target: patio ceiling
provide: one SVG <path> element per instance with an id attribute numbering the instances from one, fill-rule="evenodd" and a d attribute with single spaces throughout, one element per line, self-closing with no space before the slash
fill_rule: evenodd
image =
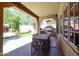
<path id="1" fill-rule="evenodd" d="M 56 15 L 58 12 L 58 10 L 60 6 L 61 2 L 21 2 L 23 5 L 33 12 L 38 16 L 41 17 L 45 16 Z"/>

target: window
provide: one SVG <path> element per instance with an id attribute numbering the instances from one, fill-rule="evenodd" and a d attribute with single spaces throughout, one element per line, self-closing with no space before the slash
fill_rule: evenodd
<path id="1" fill-rule="evenodd" d="M 67 10 L 67 6 L 66 9 L 64 11 L 64 15 L 63 26 L 64 27 L 63 30 L 64 28 L 63 34 L 67 39 L 68 37 L 68 21 Z"/>
<path id="2" fill-rule="evenodd" d="M 74 41 L 74 17 L 70 17 L 69 22 L 70 20 L 70 40 L 72 43 L 76 43 Z"/>
<path id="3" fill-rule="evenodd" d="M 64 11 L 64 15 L 63 24 L 63 33 L 64 37 L 65 37 L 74 44 L 78 47 L 79 47 L 79 3 L 76 2 L 70 3 L 69 4 L 70 9 L 68 11 L 68 7 L 67 9 L 68 5 Z M 69 12 L 69 15 L 66 13 Z"/>
<path id="4" fill-rule="evenodd" d="M 70 2 L 70 10 L 73 6 L 73 2 Z"/>
<path id="5" fill-rule="evenodd" d="M 67 16 L 65 19 L 64 17 L 64 23 L 63 21 L 64 25 L 63 23 L 64 27 L 64 35 L 67 39 L 68 35 L 68 21 Z"/>
<path id="6" fill-rule="evenodd" d="M 75 25 L 75 31 L 74 29 L 75 33 L 75 44 L 78 48 L 79 46 L 79 3 L 77 3 L 74 8 L 75 8 L 75 23 L 74 27 Z"/>

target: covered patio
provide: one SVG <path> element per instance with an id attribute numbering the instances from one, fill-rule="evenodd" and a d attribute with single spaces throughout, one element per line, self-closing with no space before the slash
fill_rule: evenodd
<path id="1" fill-rule="evenodd" d="M 55 3 L 53 4 L 51 3 L 49 4 L 49 3 L 42 3 L 42 5 L 40 5 L 40 3 L 21 3 L 19 2 L 17 3 L 16 1 L 15 3 L 1 3 L 2 5 L 1 7 L 2 7 L 2 12 L 4 7 L 5 8 L 5 7 L 12 7 L 15 6 L 18 9 L 18 11 L 21 11 L 22 12 L 24 11 L 24 13 L 28 13 L 30 15 L 36 18 L 37 21 L 37 25 L 36 25 L 37 26 L 35 30 L 37 31 L 35 33 L 40 33 L 40 29 L 41 27 L 40 27 L 41 25 L 40 24 L 43 19 L 50 19 L 50 18 L 54 19 L 56 21 L 57 18 L 56 18 L 57 16 L 56 16 L 57 11 L 56 8 L 54 6 L 57 5 L 57 7 L 60 7 L 58 5 L 60 5 L 60 3 Z M 28 46 L 30 48 L 31 46 L 30 46 L 32 44 L 30 43 L 31 41 L 29 42 L 27 41 L 27 42 L 25 40 L 22 40 L 22 41 L 17 41 L 17 44 L 16 41 L 14 43 L 16 43 L 18 46 L 16 46 L 17 49 L 14 48 L 11 48 L 7 50 L 6 48 L 2 49 L 3 51 L 2 53 L 4 52 L 4 49 L 7 51 L 4 53 L 4 55 L 32 55 L 28 53 L 31 53 L 31 49 L 30 50 L 28 50 L 28 48 L 26 48 L 26 53 L 24 52 L 24 54 L 21 54 L 22 52 L 19 52 L 20 49 L 21 49 L 21 51 L 25 51 L 24 49 L 25 49 L 25 48 L 21 48 L 21 47 L 19 47 L 19 45 L 22 43 L 22 41 L 25 41 L 26 43 L 25 44 L 28 45 L 26 47 Z M 47 13 L 48 11 L 52 11 L 52 9 L 51 8 L 55 8 L 54 11 L 52 13 L 51 12 Z M 50 6 L 51 6 L 50 9 L 47 10 L 44 9 L 47 8 Z M 57 50 L 58 51 L 57 48 L 55 48 L 56 49 L 55 54 L 58 54 Z M 54 50 L 54 48 L 49 49 L 52 51 Z M 30 4 L 33 4 L 34 5 L 29 7 Z M 20 44 L 18 45 L 18 42 L 21 42 Z M 8 46 L 10 47 L 8 44 L 7 46 L 4 47 L 8 47 Z M 42 10 L 44 11 L 44 13 L 42 13 Z M 52 52 L 50 53 L 48 55 L 52 54 Z M 37 4 L 37 7 L 35 7 L 36 5 L 35 4 Z M 35 8 L 33 11 L 32 8 Z M 15 53 L 16 50 L 18 53 Z M 24 38 L 24 39 L 28 39 L 28 38 Z M 39 9 L 38 9 L 38 6 L 39 6 Z M 28 42 L 29 44 L 26 44 Z M 27 51 L 30 51 L 30 52 L 27 52 Z M 46 7 L 44 6 L 47 5 Z M 17 51 L 18 48 L 19 50 Z M 56 41 L 54 40 L 54 42 Z M 13 44 L 12 42 L 11 44 Z M 9 50 L 11 50 L 11 52 Z M 13 46 L 10 46 L 13 47 Z M 33 7 L 31 8 L 31 7 Z M 3 19 L 3 17 L 2 18 Z M 2 41 L 4 41 L 2 40 Z M 10 43 L 8 42 L 8 43 Z M 55 45 L 55 46 L 57 46 Z M 13 49 L 13 51 L 12 50 Z M 27 6 L 26 5 L 27 5 Z M 42 8 L 41 7 L 42 7 Z M 19 9 L 18 8 L 19 8 Z M 41 8 L 41 9 L 40 9 Z M 20 10 L 19 10 L 20 9 Z M 22 10 L 22 11 L 21 10 Z M 34 11 L 35 10 L 35 11 Z M 38 10 L 38 11 L 37 10 Z M 36 11 L 37 11 L 37 12 Z M 55 12 L 54 11 L 55 11 Z M 3 13 L 2 13 L 3 14 Z M 45 14 L 44 13 L 45 13 Z M 56 23 L 55 24 L 56 24 Z M 32 38 L 32 37 L 31 37 Z M 14 38 L 15 39 L 15 38 Z M 20 40 L 21 40 L 21 39 Z M 13 41 L 12 41 L 13 42 Z M 52 45 L 52 44 L 51 45 Z M 25 46 L 24 46 L 25 47 Z M 19 48 L 18 47 L 19 47 Z M 14 50 L 15 49 L 15 50 Z M 53 49 L 53 50 L 52 49 Z"/>
<path id="2" fill-rule="evenodd" d="M 0 3 L 0 20 L 1 18 L 0 23 L 1 21 L 0 25 L 0 29 L 1 27 L 0 32 L 0 55 L 9 56 L 58 56 L 73 55 L 78 55 L 78 51 L 77 47 L 70 42 L 71 41 L 66 41 L 66 38 L 63 37 L 66 36 L 62 33 L 64 33 L 64 29 L 65 27 L 61 27 L 65 25 L 63 24 L 66 24 L 67 22 L 64 23 L 63 18 L 66 16 L 70 17 L 72 16 L 68 16 L 71 14 L 68 14 L 69 10 L 70 9 L 66 9 L 70 7 L 68 5 L 71 3 L 59 2 L 10 2 L 2 3 L 4 2 Z M 20 39 L 20 44 L 22 43 L 26 43 L 25 44 L 21 46 L 18 44 L 17 43 L 18 41 L 17 40 L 13 42 L 16 42 L 17 46 L 16 45 L 16 49 L 5 54 L 3 54 L 4 50 L 3 52 L 3 21 L 4 19 L 3 12 L 4 14 L 3 9 L 6 7 L 14 7 L 12 6 L 16 7 L 16 9 L 22 13 L 24 13 L 28 14 L 33 17 L 35 18 L 36 22 L 36 26 L 35 30 L 34 35 L 31 36 L 31 39 L 33 40 L 25 42 L 26 40 L 22 40 L 22 42 Z M 49 22 L 52 22 L 55 27 L 56 28 L 51 28 L 53 29 L 52 31 L 47 29 L 52 26 L 48 25 L 47 24 L 47 28 L 41 29 L 41 22 L 45 19 L 51 19 L 53 20 Z M 73 3 L 73 7 L 74 6 L 79 3 Z M 65 12 L 64 14 L 63 11 L 65 10 L 68 10 L 66 11 Z M 70 28 L 71 27 L 67 27 L 69 30 Z M 27 38 L 22 38 L 24 39 L 29 39 Z M 68 31 L 68 35 L 70 35 L 69 33 Z M 45 21 L 48 22 L 50 21 Z M 62 16 L 63 14 L 64 16 Z M 68 19 L 67 17 L 66 19 Z M 45 31 L 42 31 L 43 30 Z M 69 37 L 68 38 L 69 40 Z"/>

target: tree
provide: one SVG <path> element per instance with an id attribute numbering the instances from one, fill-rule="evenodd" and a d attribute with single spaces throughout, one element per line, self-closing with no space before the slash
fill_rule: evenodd
<path id="1" fill-rule="evenodd" d="M 9 25 L 13 30 L 14 31 L 19 31 L 19 26 L 22 25 L 35 25 L 35 21 L 34 18 L 20 12 L 18 12 L 18 11 L 11 8 L 4 8 L 4 23 L 9 24 Z"/>
<path id="2" fill-rule="evenodd" d="M 7 8 L 5 8 L 4 11 L 4 23 L 9 24 L 10 28 L 14 30 L 12 31 L 19 31 L 19 26 L 20 22 L 19 24 L 20 16 L 18 16 L 15 12 L 11 12 L 11 10 Z"/>
<path id="3" fill-rule="evenodd" d="M 10 20 L 9 24 L 14 31 L 19 31 L 19 23 L 20 25 L 19 20 L 20 19 L 17 15 L 15 18 L 11 19 L 11 22 Z"/>

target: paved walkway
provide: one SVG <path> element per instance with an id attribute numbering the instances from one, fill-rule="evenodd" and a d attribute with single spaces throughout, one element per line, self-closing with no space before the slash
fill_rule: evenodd
<path id="1" fill-rule="evenodd" d="M 18 49 L 18 48 L 23 46 L 31 42 L 32 42 L 32 36 L 25 36 L 27 37 L 23 36 L 25 37 L 12 37 L 4 39 L 3 44 L 3 54 L 5 54 L 16 49 Z"/>
<path id="2" fill-rule="evenodd" d="M 8 33 L 3 33 L 3 36 L 4 38 L 9 37 L 15 36 L 15 33 L 11 32 L 6 32 Z"/>

